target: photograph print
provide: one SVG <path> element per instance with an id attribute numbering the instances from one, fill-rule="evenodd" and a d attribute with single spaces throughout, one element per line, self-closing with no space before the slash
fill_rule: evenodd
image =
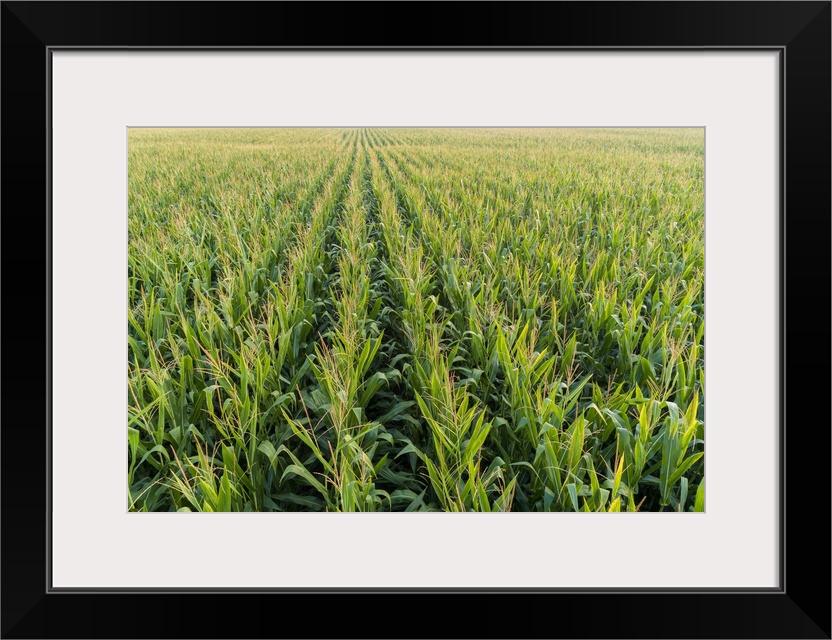
<path id="1" fill-rule="evenodd" d="M 130 512 L 704 512 L 704 128 L 184 128 L 130 128 L 128 134 L 127 506 Z"/>

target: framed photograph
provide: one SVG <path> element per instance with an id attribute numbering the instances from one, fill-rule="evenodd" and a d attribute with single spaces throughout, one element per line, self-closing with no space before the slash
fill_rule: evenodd
<path id="1" fill-rule="evenodd" d="M 830 2 L 418 3 L 2 3 L 5 317 L 2 453 L 2 637 L 96 637 L 425 636 L 437 633 L 436 605 L 513 606 L 502 614 L 460 616 L 442 635 L 830 638 L 829 419 L 815 394 L 829 390 Z M 368 606 L 367 624 L 355 624 L 358 602 Z M 288 601 L 293 615 L 262 615 Z"/>

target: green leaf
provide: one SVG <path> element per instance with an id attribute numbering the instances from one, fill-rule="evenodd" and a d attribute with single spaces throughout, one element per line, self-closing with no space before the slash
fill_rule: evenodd
<path id="1" fill-rule="evenodd" d="M 312 475 L 306 468 L 297 464 L 292 464 L 287 466 L 281 478 L 281 481 L 290 475 L 295 475 L 302 478 L 319 492 L 322 496 L 327 497 L 327 492 L 323 485 L 316 479 Z"/>
<path id="2" fill-rule="evenodd" d="M 698 487 L 695 498 L 694 507 L 694 512 L 704 512 L 705 508 L 705 490 L 704 479 Z"/>
<path id="3" fill-rule="evenodd" d="M 276 470 L 276 466 L 278 454 L 273 445 L 268 441 L 262 441 L 258 446 L 258 450 L 264 454 L 268 459 L 272 467 L 272 468 Z"/>
<path id="4" fill-rule="evenodd" d="M 687 458 L 682 463 L 671 476 L 669 482 L 670 486 L 673 486 L 684 474 L 690 467 L 703 457 L 704 453 L 703 452 L 699 452 Z"/>
<path id="5" fill-rule="evenodd" d="M 577 489 L 575 483 L 570 483 L 565 486 L 567 490 L 571 500 L 573 506 L 575 511 L 580 511 L 578 500 L 578 494 Z"/>

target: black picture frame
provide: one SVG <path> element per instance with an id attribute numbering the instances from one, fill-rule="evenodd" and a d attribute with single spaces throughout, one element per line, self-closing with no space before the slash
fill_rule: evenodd
<path id="1" fill-rule="evenodd" d="M 830 6 L 828 2 L 622 2 L 333 4 L 249 2 L 2 2 L 0 42 L 2 46 L 2 303 L 2 403 L 0 511 L 2 515 L 0 633 L 3 638 L 196 637 L 427 637 L 437 635 L 468 637 L 830 638 L 830 421 L 828 412 L 830 333 Z M 563 49 L 662 50 L 766 49 L 779 51 L 781 78 L 780 346 L 781 538 L 780 588 L 769 590 L 652 590 L 466 591 L 376 592 L 160 591 L 151 590 L 59 592 L 51 588 L 47 548 L 50 519 L 47 487 L 51 484 L 50 434 L 51 355 L 49 86 L 51 52 L 62 48 L 123 49 L 132 47 L 170 49 L 256 48 Z M 755 491 L 751 467 L 744 491 Z M 360 609 L 371 616 L 350 615 Z"/>

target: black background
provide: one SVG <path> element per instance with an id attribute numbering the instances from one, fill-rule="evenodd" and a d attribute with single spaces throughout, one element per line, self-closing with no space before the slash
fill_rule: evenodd
<path id="1" fill-rule="evenodd" d="M 1 11 L 2 79 L 2 263 L 2 374 L 0 500 L 2 527 L 0 582 L 0 632 L 3 638 L 196 637 L 455 637 L 830 638 L 830 140 L 830 2 L 799 2 L 359 3 L 181 2 L 3 2 Z M 784 47 L 785 200 L 781 226 L 782 327 L 782 390 L 792 382 L 781 420 L 785 449 L 783 590 L 748 593 L 703 592 L 415 593 L 71 593 L 47 593 L 48 364 L 47 211 L 47 47 L 149 47 L 589 47 L 650 48 Z M 747 487 L 710 487 L 708 491 L 755 492 L 753 461 L 739 460 Z M 125 540 L 138 562 L 153 562 L 154 540 Z M 512 562 L 509 549 L 522 541 L 508 541 L 483 562 Z M 681 541 L 693 563 L 702 551 L 689 541 Z M 608 553 L 611 568 L 622 547 L 611 538 Z M 373 562 L 402 563 L 402 558 L 376 558 Z M 645 569 L 662 558 L 644 556 Z M 226 558 L 222 561 L 251 562 L 251 557 Z M 182 571 L 195 559 L 182 556 Z M 563 552 L 556 542 L 547 553 Z"/>

